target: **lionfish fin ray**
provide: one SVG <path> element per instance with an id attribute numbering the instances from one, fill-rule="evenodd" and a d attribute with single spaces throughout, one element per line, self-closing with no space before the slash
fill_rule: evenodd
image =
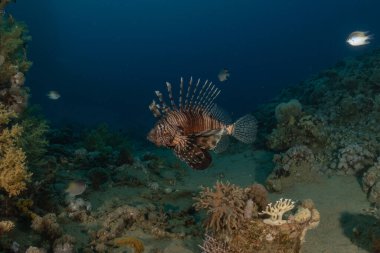
<path id="1" fill-rule="evenodd" d="M 208 114 L 212 117 L 216 119 L 222 123 L 226 125 L 229 125 L 233 123 L 232 119 L 228 113 L 220 107 L 215 104 L 213 104 L 213 106 L 209 109 L 207 111 Z"/>
<path id="2" fill-rule="evenodd" d="M 212 129 L 214 130 L 209 130 L 201 132 L 195 135 L 194 136 L 197 145 L 204 149 L 211 150 L 215 149 L 223 135 L 224 133 L 225 135 L 225 130 L 223 129 Z"/>
<path id="3" fill-rule="evenodd" d="M 167 88 L 168 94 L 170 101 L 172 109 L 175 110 L 176 108 L 176 107 L 173 96 L 172 89 L 172 85 L 168 82 L 166 82 L 166 86 Z"/>
<path id="4" fill-rule="evenodd" d="M 153 100 L 151 104 L 149 106 L 150 111 L 153 113 L 154 117 L 160 117 L 161 115 L 160 107 L 159 106 L 155 100 Z"/>
<path id="5" fill-rule="evenodd" d="M 230 141 L 230 137 L 228 135 L 224 134 L 225 135 L 222 135 L 219 141 L 216 146 L 213 150 L 214 152 L 218 154 L 224 152 L 228 148 Z"/>
<path id="6" fill-rule="evenodd" d="M 184 105 L 185 109 L 188 108 L 189 104 L 188 105 L 189 101 L 189 98 L 192 85 L 193 81 L 193 79 L 191 76 L 189 82 L 188 86 L 185 100 L 185 104 Z"/>
<path id="7" fill-rule="evenodd" d="M 240 141 L 247 144 L 252 143 L 255 141 L 257 132 L 257 121 L 254 116 L 248 114 L 238 119 L 234 124 L 226 128 L 230 128 L 230 134 Z"/>
<path id="8" fill-rule="evenodd" d="M 158 98 L 161 105 L 161 109 L 163 113 L 167 113 L 169 111 L 169 107 L 166 104 L 163 98 L 163 96 L 161 92 L 159 91 L 155 91 L 155 93 Z"/>
<path id="9" fill-rule="evenodd" d="M 179 109 L 182 109 L 183 107 L 183 89 L 184 85 L 182 76 L 180 80 L 180 84 L 179 99 L 178 103 L 179 105 Z"/>
<path id="10" fill-rule="evenodd" d="M 176 156 L 190 166 L 191 168 L 199 170 L 203 170 L 207 168 L 211 164 L 212 160 L 212 158 L 208 151 L 204 149 L 201 149 L 199 146 L 192 142 L 189 142 L 186 147 L 178 149 L 174 149 Z"/>

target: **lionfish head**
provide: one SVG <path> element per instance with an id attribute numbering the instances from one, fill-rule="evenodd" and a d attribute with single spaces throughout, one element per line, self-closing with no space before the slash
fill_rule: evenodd
<path id="1" fill-rule="evenodd" d="M 158 146 L 163 146 L 167 147 L 171 146 L 171 145 L 173 138 L 172 134 L 162 125 L 164 124 L 156 124 L 154 128 L 150 130 L 150 131 L 147 136 L 147 139 L 153 143 Z"/>

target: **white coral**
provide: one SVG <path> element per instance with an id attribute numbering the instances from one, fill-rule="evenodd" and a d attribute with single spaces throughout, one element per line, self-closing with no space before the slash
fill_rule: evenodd
<path id="1" fill-rule="evenodd" d="M 295 202 L 290 199 L 285 199 L 281 198 L 280 200 L 276 201 L 276 202 L 272 207 L 272 203 L 270 203 L 266 206 L 265 210 L 260 213 L 261 215 L 266 214 L 270 216 L 270 218 L 264 220 L 263 222 L 270 225 L 277 225 L 275 226 L 281 225 L 287 223 L 287 221 L 282 219 L 284 213 L 288 212 L 294 208 L 294 204 Z"/>

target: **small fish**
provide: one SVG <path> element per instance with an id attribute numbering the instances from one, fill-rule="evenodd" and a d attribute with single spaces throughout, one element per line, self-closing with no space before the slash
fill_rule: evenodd
<path id="1" fill-rule="evenodd" d="M 219 81 L 222 82 L 228 80 L 230 76 L 230 73 L 228 69 L 226 68 L 224 68 L 219 72 L 218 77 Z"/>
<path id="2" fill-rule="evenodd" d="M 86 190 L 87 186 L 87 185 L 84 181 L 80 180 L 76 181 L 74 181 L 70 182 L 66 190 L 64 191 L 67 193 L 72 197 L 74 197 L 80 195 Z"/>
<path id="3" fill-rule="evenodd" d="M 228 137 L 232 135 L 237 139 L 245 143 L 253 143 L 256 137 L 257 127 L 256 119 L 251 115 L 244 116 L 232 124 L 224 112 L 215 105 L 214 101 L 221 91 L 214 85 L 206 80 L 202 85 L 199 80 L 194 84 L 191 77 L 184 94 L 184 82 L 181 77 L 179 92 L 178 106 L 175 104 L 172 92 L 172 85 L 167 82 L 166 85 L 171 105 L 169 106 L 164 102 L 163 94 L 159 91 L 155 92 L 159 101 L 159 105 L 154 99 L 149 107 L 155 117 L 159 118 L 154 127 L 148 134 L 147 139 L 156 145 L 172 149 L 177 157 L 188 164 L 191 168 L 200 170 L 205 169 L 210 166 L 212 159 L 209 150 L 219 153 L 225 150 L 228 145 Z"/>
<path id="4" fill-rule="evenodd" d="M 348 43 L 352 46 L 360 46 L 365 45 L 370 43 L 370 41 L 369 40 L 373 38 L 373 35 L 369 35 L 368 33 L 370 32 L 354 31 L 356 32 L 352 32 L 348 37 L 346 41 Z"/>
<path id="5" fill-rule="evenodd" d="M 50 91 L 47 93 L 47 97 L 52 100 L 57 100 L 62 96 L 56 91 Z"/>

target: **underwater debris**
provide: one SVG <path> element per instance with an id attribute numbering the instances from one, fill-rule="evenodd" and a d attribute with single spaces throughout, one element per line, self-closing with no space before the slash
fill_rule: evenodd
<path id="1" fill-rule="evenodd" d="M 161 92 L 155 91 L 160 102 L 160 106 L 154 101 L 149 107 L 155 117 L 159 117 L 158 121 L 149 133 L 147 139 L 158 146 L 166 147 L 173 150 L 178 158 L 187 163 L 191 168 L 201 170 L 208 168 L 212 162 L 212 158 L 208 151 L 218 149 L 218 145 L 226 142 L 222 140 L 231 135 L 243 143 L 253 143 L 256 137 L 257 127 L 256 119 L 251 115 L 244 116 L 232 124 L 226 119 L 225 113 L 215 106 L 214 101 L 221 91 L 214 85 L 206 80 L 202 85 L 199 78 L 193 88 L 193 81 L 191 77 L 188 85 L 186 94 L 184 94 L 184 82 L 181 77 L 179 101 L 178 108 L 175 103 L 172 92 L 172 85 L 167 82 L 166 84 L 171 106 L 166 105 Z"/>

